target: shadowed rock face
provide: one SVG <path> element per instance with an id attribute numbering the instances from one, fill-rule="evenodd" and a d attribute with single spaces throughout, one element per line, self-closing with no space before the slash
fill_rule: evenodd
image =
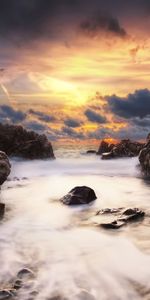
<path id="1" fill-rule="evenodd" d="M 88 204 L 93 201 L 97 198 L 95 193 L 94 190 L 88 187 L 84 186 L 80 186 L 73 188 L 69 193 L 59 200 L 64 204 L 67 205 L 79 205 Z"/>
<path id="2" fill-rule="evenodd" d="M 129 139 L 125 139 L 127 140 L 123 140 L 119 143 L 115 145 L 111 144 L 106 143 L 108 142 L 102 141 L 100 147 L 98 151 L 98 154 L 102 154 L 102 159 L 108 159 L 126 157 L 131 157 L 138 156 L 138 155 L 140 151 L 143 147 L 143 145 L 142 143 L 130 141 Z"/>
<path id="3" fill-rule="evenodd" d="M 29 159 L 37 159 L 48 158 L 55 159 L 52 146 L 45 135 L 40 135 L 32 131 L 28 131 L 26 130 L 21 126 L 8 125 L 0 124 L 0 150 L 4 151 L 7 155 L 21 157 Z"/>
<path id="4" fill-rule="evenodd" d="M 0 151 L 0 185 L 2 185 L 6 180 L 10 173 L 11 167 L 11 165 L 10 164 L 7 156 L 4 152 Z"/>
<path id="5" fill-rule="evenodd" d="M 147 138 L 147 142 L 142 150 L 140 151 L 139 158 L 140 163 L 142 171 L 144 174 L 145 175 L 149 177 L 150 177 L 150 134 L 148 134 Z"/>

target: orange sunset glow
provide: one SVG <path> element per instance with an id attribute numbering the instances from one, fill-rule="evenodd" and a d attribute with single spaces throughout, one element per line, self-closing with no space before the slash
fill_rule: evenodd
<path id="1" fill-rule="evenodd" d="M 94 141 L 103 138 L 125 138 L 129 132 L 132 138 L 139 139 L 144 138 L 142 132 L 149 130 L 146 126 L 142 127 L 144 117 L 149 123 L 150 109 L 149 83 L 150 69 L 149 49 L 150 45 L 148 30 L 150 25 L 147 3 L 130 5 L 130 14 L 128 2 L 122 6 L 117 0 L 114 7 L 107 0 L 105 4 L 94 0 L 92 4 L 88 3 L 85 10 L 84 2 L 75 4 L 74 8 L 65 2 L 62 7 L 58 2 L 54 7 L 53 17 L 47 14 L 43 23 L 39 20 L 30 30 L 30 35 L 24 24 L 20 23 L 20 29 L 12 26 L 10 30 L 6 20 L 6 30 L 7 42 L 3 41 L 3 45 L 0 51 L 1 63 L 0 76 L 0 87 L 1 117 L 2 121 L 11 122 L 11 115 L 3 105 L 11 107 L 12 113 L 22 112 L 26 115 L 22 123 L 26 128 L 45 131 L 53 140 L 70 140 L 75 139 L 83 141 L 90 139 Z M 136 105 L 141 91 L 146 93 L 149 100 L 145 115 L 141 116 L 138 112 L 131 115 L 125 114 L 119 106 L 126 101 L 127 110 L 133 105 L 129 98 L 131 93 Z M 137 13 L 133 17 L 132 13 L 135 9 Z M 12 121 L 20 124 L 18 119 Z M 26 6 L 27 11 L 33 8 Z M 46 1 L 42 6 L 46 8 Z M 137 134 L 141 128 L 141 135 Z M 45 13 L 39 11 L 38 15 Z M 12 12 L 12 21 L 14 17 Z"/>

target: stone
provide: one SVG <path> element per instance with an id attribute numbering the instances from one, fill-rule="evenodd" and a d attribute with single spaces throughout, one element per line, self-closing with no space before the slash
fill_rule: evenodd
<path id="1" fill-rule="evenodd" d="M 89 150 L 85 153 L 90 154 L 96 154 L 98 152 L 94 150 Z"/>
<path id="2" fill-rule="evenodd" d="M 112 147 L 111 151 L 106 151 L 106 153 L 103 152 L 102 155 L 102 159 L 123 158 L 121 157 L 133 157 L 138 156 L 139 153 L 144 146 L 144 144 L 138 142 L 134 142 L 128 139 L 127 139 L 120 141 L 120 142 Z"/>
<path id="3" fill-rule="evenodd" d="M 0 203 L 0 220 L 4 217 L 5 209 L 5 204 L 4 203 Z"/>
<path id="4" fill-rule="evenodd" d="M 9 176 L 11 170 L 11 166 L 8 158 L 6 154 L 2 151 L 0 151 L 0 185 L 1 185 L 6 181 L 8 176 Z"/>
<path id="5" fill-rule="evenodd" d="M 140 151 L 139 156 L 139 160 L 141 168 L 141 169 L 143 173 L 146 177 L 150 177 L 150 139 L 145 145 L 145 147 Z"/>
<path id="6" fill-rule="evenodd" d="M 47 139 L 46 135 L 42 134 L 41 135 L 32 131 L 28 131 L 21 126 L 4 124 L 0 124 L 0 150 L 4 151 L 8 156 L 12 156 L 21 157 L 29 159 L 41 159 L 48 158 L 55 159 L 54 155 L 53 150 L 51 143 Z"/>
<path id="7" fill-rule="evenodd" d="M 109 153 L 111 151 L 114 146 L 114 144 L 111 144 L 107 142 L 104 140 L 102 140 L 99 147 L 97 154 L 98 155 L 102 155 L 104 153 Z"/>
<path id="8" fill-rule="evenodd" d="M 35 278 L 33 277 L 35 276 L 33 271 L 27 268 L 24 268 L 20 270 L 17 274 L 17 278 L 20 280 L 26 279 L 24 280 L 28 279 L 27 280 Z"/>
<path id="9" fill-rule="evenodd" d="M 64 204 L 69 205 L 80 205 L 89 204 L 89 203 L 94 201 L 97 198 L 95 193 L 94 190 L 86 186 L 78 186 L 74 188 L 69 192 L 69 193 L 59 200 Z"/>
<path id="10" fill-rule="evenodd" d="M 104 215 L 108 216 L 106 219 L 106 221 L 103 221 L 104 219 L 98 221 L 96 225 L 101 227 L 105 229 L 118 229 L 130 223 L 137 222 L 144 219 L 145 213 L 145 212 L 137 208 L 130 208 L 126 209 L 122 208 L 118 208 L 114 209 L 107 208 L 105 209 L 99 210 L 96 214 L 96 216 L 100 216 Z M 111 220 L 112 218 L 112 214 L 114 217 L 113 221 Z"/>

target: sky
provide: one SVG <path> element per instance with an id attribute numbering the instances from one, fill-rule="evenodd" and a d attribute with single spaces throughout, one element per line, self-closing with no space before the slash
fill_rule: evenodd
<path id="1" fill-rule="evenodd" d="M 28 129 L 47 134 L 50 140 L 62 142 L 96 142 L 102 139 L 116 140 L 128 137 L 135 140 L 144 140 L 150 129 L 150 39 L 149 35 L 150 29 L 150 0 L 68 0 L 0 0 L 0 122 L 21 125 Z"/>

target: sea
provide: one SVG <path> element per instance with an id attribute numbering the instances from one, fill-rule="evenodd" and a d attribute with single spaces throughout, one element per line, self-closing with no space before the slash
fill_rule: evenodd
<path id="1" fill-rule="evenodd" d="M 95 154 L 86 154 L 86 148 L 72 145 L 55 148 L 55 160 L 26 160 L 14 158 L 10 160 L 12 168 L 10 176 L 1 188 L 1 202 L 5 203 L 6 207 L 5 217 L 0 224 L 0 288 L 9 288 L 15 278 L 18 271 L 24 268 L 30 268 L 34 273 L 34 278 L 25 284 L 23 288 L 18 291 L 19 295 L 17 299 L 22 300 L 102 300 L 150 300 L 150 181 L 143 178 L 139 165 L 138 158 L 126 158 L 110 160 L 103 160 Z M 106 208 L 121 208 L 139 208 L 145 212 L 144 220 L 125 226 L 117 230 L 106 230 L 98 226 L 101 216 L 95 216 L 98 210 Z M 95 190 L 97 198 L 91 205 L 72 207 L 63 205 L 60 199 L 76 186 L 87 186 Z"/>

